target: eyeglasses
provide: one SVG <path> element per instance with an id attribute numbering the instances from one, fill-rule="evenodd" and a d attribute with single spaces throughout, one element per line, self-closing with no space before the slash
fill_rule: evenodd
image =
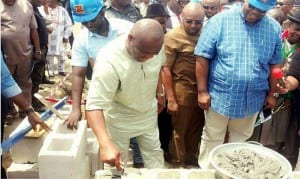
<path id="1" fill-rule="evenodd" d="M 248 2 L 248 7 L 253 10 L 257 10 L 259 13 L 266 13 L 266 11 L 264 11 L 255 7 L 249 3 Z"/>
<path id="2" fill-rule="evenodd" d="M 176 2 L 180 5 L 185 5 L 189 3 L 189 0 L 176 0 Z"/>
<path id="3" fill-rule="evenodd" d="M 220 7 L 218 6 L 207 6 L 203 5 L 202 7 L 206 10 L 210 9 L 211 10 L 216 10 Z"/>
<path id="4" fill-rule="evenodd" d="M 184 22 L 188 24 L 193 24 L 194 23 L 196 25 L 201 25 L 203 22 L 203 20 L 195 20 L 187 19 L 183 19 Z"/>

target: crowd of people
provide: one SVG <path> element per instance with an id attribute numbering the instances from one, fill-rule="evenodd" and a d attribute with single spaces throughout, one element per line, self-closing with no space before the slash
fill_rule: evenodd
<path id="1" fill-rule="evenodd" d="M 23 119 L 27 114 L 34 129 L 38 123 L 49 132 L 50 128 L 34 113 L 45 111 L 45 107 L 33 95 L 38 92 L 41 83 L 54 84 L 51 78 L 56 75 L 65 76 L 70 73 L 72 82 L 72 108 L 64 123 L 70 130 L 77 129 L 78 121 L 82 119 L 81 104 L 85 80 L 89 80 L 86 109 L 86 117 L 99 142 L 101 154 L 100 160 L 121 170 L 123 163 L 128 161 L 128 147 L 134 150 L 134 167 L 164 168 L 167 161 L 174 168 L 199 167 L 205 169 L 210 167 L 208 155 L 213 148 L 227 142 L 244 142 L 248 140 L 255 140 L 283 155 L 295 166 L 299 155 L 300 135 L 300 93 L 299 89 L 300 59 L 300 9 L 293 8 L 294 0 L 231 0 L 227 1 L 213 0 L 142 0 L 138 1 L 124 0 L 2 0 L 0 4 L 1 16 L 1 77 L 1 105 L 2 127 L 18 116 Z M 256 125 L 259 113 L 267 109 L 271 111 L 272 118 L 259 126 Z M 270 74 L 274 68 L 281 68 L 285 75 L 282 86 Z M 66 50 L 67 45 L 71 47 L 71 71 L 67 71 L 64 66 L 68 57 Z M 81 30 L 73 40 L 72 27 L 74 22 L 81 23 Z M 22 95 L 22 104 L 11 96 Z M 16 84 L 9 82 L 12 76 Z M 18 113 L 14 103 L 19 106 Z M 7 77 L 8 69 L 11 77 Z"/>

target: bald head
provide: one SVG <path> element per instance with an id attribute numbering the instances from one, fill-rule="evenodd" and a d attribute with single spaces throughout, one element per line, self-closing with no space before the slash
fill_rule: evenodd
<path id="1" fill-rule="evenodd" d="M 221 0 L 202 0 L 201 4 L 202 3 L 205 3 L 203 4 L 209 3 L 213 3 L 220 4 L 221 2 Z"/>
<path id="2" fill-rule="evenodd" d="M 199 3 L 191 2 L 184 7 L 184 8 L 182 12 L 182 20 L 183 18 L 182 24 L 184 29 L 187 34 L 192 35 L 198 36 L 201 30 L 203 22 L 205 15 L 205 13 L 202 7 Z"/>
<path id="3" fill-rule="evenodd" d="M 164 37 L 164 33 L 162 28 L 160 24 L 155 20 L 151 19 L 143 19 L 136 22 L 130 32 L 127 39 L 127 47 L 128 51 L 136 60 L 141 61 L 145 61 L 151 58 L 155 55 L 158 54 L 162 46 Z"/>
<path id="4" fill-rule="evenodd" d="M 209 18 L 210 18 L 215 15 L 220 11 L 221 3 L 220 5 L 220 0 L 205 0 L 201 1 L 201 3 L 205 11 L 206 17 Z"/>
<path id="5" fill-rule="evenodd" d="M 204 18 L 205 13 L 201 5 L 199 4 L 201 3 L 191 2 L 187 4 L 183 9 L 182 13 L 182 17 L 195 16 L 200 17 L 197 19 Z"/>
<path id="6" fill-rule="evenodd" d="M 132 35 L 139 39 L 161 39 L 164 34 L 163 30 L 160 24 L 156 21 L 152 19 L 143 19 L 136 22 L 130 32 Z"/>

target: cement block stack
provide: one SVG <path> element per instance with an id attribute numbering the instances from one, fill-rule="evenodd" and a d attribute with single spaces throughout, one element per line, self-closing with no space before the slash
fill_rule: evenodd
<path id="1" fill-rule="evenodd" d="M 103 169 L 103 164 L 99 159 L 100 151 L 98 142 L 91 128 L 88 128 L 87 131 L 87 154 L 89 158 L 90 174 L 92 176 L 94 176 L 96 171 L 102 169 Z"/>
<path id="2" fill-rule="evenodd" d="M 78 130 L 71 130 L 67 129 L 65 125 L 63 125 L 63 121 L 56 120 L 52 128 L 54 130 L 49 134 L 44 143 L 40 151 L 38 156 L 39 170 L 39 175 L 40 179 L 51 179 L 55 178 L 74 179 L 79 178 L 77 179 L 89 178 L 90 174 L 89 163 L 89 159 L 86 154 L 87 148 L 87 124 L 85 120 L 81 120 L 78 124 Z"/>
<path id="3" fill-rule="evenodd" d="M 8 179 L 23 178 L 43 179 L 52 178 L 50 179 L 57 178 L 72 179 L 76 178 L 80 179 L 94 177 L 96 171 L 102 169 L 104 164 L 99 161 L 99 145 L 92 129 L 88 128 L 86 120 L 81 120 L 78 125 L 78 130 L 73 130 L 67 129 L 66 125 L 63 125 L 63 121 L 57 118 L 53 115 L 48 121 L 52 121 L 52 130 L 49 134 L 45 133 L 38 137 L 26 137 L 17 143 L 16 145 L 11 148 L 10 153 L 13 162 L 7 170 Z M 71 109 L 71 105 L 66 105 L 58 111 L 64 116 L 68 116 Z"/>
<path id="4" fill-rule="evenodd" d="M 13 161 L 9 168 L 7 170 L 7 175 L 8 179 L 23 178 L 39 178 L 38 155 L 42 146 L 48 135 L 48 133 L 42 133 L 36 132 L 38 133 L 29 132 L 25 137 L 13 146 L 10 150 L 10 155 Z M 10 136 L 16 133 L 26 126 L 28 122 L 27 117 L 22 121 L 15 124 L 18 125 L 14 127 L 14 131 L 10 132 Z M 70 105 L 65 105 L 58 111 L 64 115 L 70 111 L 71 107 Z M 58 120 L 55 115 L 52 115 L 47 121 L 48 124 L 52 124 L 56 120 Z"/>

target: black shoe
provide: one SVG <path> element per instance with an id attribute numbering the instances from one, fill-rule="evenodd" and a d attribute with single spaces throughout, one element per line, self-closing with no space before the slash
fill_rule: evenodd
<path id="1" fill-rule="evenodd" d="M 144 164 L 142 163 L 133 163 L 133 168 L 144 168 Z"/>
<path id="2" fill-rule="evenodd" d="M 55 84 L 55 82 L 47 79 L 45 79 L 47 78 L 43 79 L 41 83 L 44 84 Z"/>
<path id="3" fill-rule="evenodd" d="M 170 153 L 165 151 L 164 152 L 164 156 L 163 154 L 165 161 L 170 162 L 171 162 L 172 158 Z"/>
<path id="4" fill-rule="evenodd" d="M 66 76 L 68 74 L 64 72 L 59 72 L 59 75 L 64 76 Z"/>

